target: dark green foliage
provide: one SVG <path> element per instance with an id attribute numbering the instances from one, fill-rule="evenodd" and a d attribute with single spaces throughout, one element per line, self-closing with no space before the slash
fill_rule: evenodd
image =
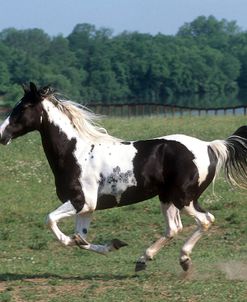
<path id="1" fill-rule="evenodd" d="M 212 16 L 200 16 L 190 23 L 185 23 L 174 36 L 142 34 L 137 32 L 124 32 L 114 36 L 111 30 L 106 28 L 97 29 L 93 24 L 77 24 L 71 34 L 67 38 L 61 35 L 50 37 L 40 29 L 17 30 L 13 28 L 6 29 L 0 32 L 0 95 L 4 96 L 4 101 L 8 103 L 14 102 L 9 94 L 13 89 L 13 85 L 33 81 L 41 85 L 51 84 L 56 88 L 77 101 L 86 103 L 95 102 L 164 102 L 168 96 L 179 95 L 204 94 L 227 94 L 235 91 L 239 88 L 247 88 L 247 32 L 240 30 L 235 21 L 219 20 Z M 17 94 L 15 88 L 12 94 Z"/>

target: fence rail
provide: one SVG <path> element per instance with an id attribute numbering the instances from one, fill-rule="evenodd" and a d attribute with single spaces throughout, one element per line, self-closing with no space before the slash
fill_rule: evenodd
<path id="1" fill-rule="evenodd" d="M 186 116 L 217 115 L 247 115 L 247 105 L 236 106 L 230 107 L 210 107 L 206 108 L 200 107 L 190 107 L 174 105 L 160 104 L 151 103 L 121 104 L 111 103 L 113 104 L 104 104 L 90 103 L 87 107 L 97 114 L 105 115 L 110 116 L 131 117 L 138 116 L 153 116 L 157 115 L 168 116 Z M 0 107 L 0 116 L 2 116 L 9 112 L 12 108 Z"/>
<path id="2" fill-rule="evenodd" d="M 187 115 L 191 116 L 212 115 L 247 115 L 247 106 L 241 105 L 242 106 L 224 107 L 211 107 L 207 108 L 193 107 L 179 106 L 175 105 L 155 104 L 151 103 L 135 104 L 92 104 L 92 103 L 87 106 L 94 112 L 100 114 L 112 116 L 125 116 L 129 117 L 136 116 L 150 116 L 154 115 L 173 116 L 182 116 Z"/>

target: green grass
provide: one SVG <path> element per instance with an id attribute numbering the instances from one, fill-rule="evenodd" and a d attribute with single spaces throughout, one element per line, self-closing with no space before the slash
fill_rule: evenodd
<path id="1" fill-rule="evenodd" d="M 247 192 L 229 187 L 222 176 L 216 182 L 214 197 L 211 186 L 201 197 L 201 205 L 213 213 L 216 218 L 215 224 L 196 246 L 192 254 L 193 270 L 190 275 L 184 276 L 178 263 L 179 251 L 184 241 L 194 228 L 194 223 L 190 218 L 182 216 L 184 231 L 157 255 L 154 261 L 150 262 L 146 271 L 139 274 L 134 273 L 134 263 L 140 255 L 162 232 L 164 228 L 163 218 L 160 213 L 158 198 L 127 207 L 96 212 L 89 233 L 89 242 L 103 243 L 116 237 L 127 242 L 129 246 L 107 256 L 103 256 L 81 250 L 75 247 L 62 247 L 44 225 L 46 215 L 60 204 L 56 196 L 53 177 L 44 156 L 38 133 L 33 133 L 12 142 L 8 147 L 0 147 L 1 160 L 0 167 L 0 301 L 76 301 L 115 301 L 183 301 L 190 302 L 247 301 Z M 225 138 L 246 122 L 246 117 L 231 117 L 198 117 L 111 119 L 105 119 L 103 123 L 110 133 L 127 140 L 149 138 L 174 133 L 184 133 L 207 140 Z M 73 234 L 74 220 L 61 222 L 61 227 L 67 234 Z"/>

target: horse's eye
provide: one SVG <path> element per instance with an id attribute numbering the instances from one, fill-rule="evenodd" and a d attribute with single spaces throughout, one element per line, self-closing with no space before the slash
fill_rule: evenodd
<path id="1" fill-rule="evenodd" d="M 33 105 L 29 104 L 25 104 L 21 109 L 21 113 L 22 112 L 31 107 Z"/>

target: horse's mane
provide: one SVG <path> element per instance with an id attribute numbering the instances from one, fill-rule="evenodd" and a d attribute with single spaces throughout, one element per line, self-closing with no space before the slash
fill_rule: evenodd
<path id="1" fill-rule="evenodd" d="M 91 111 L 85 106 L 66 99 L 61 99 L 59 94 L 49 87 L 45 89 L 43 88 L 40 92 L 42 97 L 46 99 L 55 105 L 57 109 L 64 113 L 68 117 L 80 136 L 84 139 L 89 140 L 93 142 L 101 140 L 113 141 L 119 141 L 119 139 L 112 136 L 108 134 L 106 128 L 100 127 L 98 123 L 100 119 L 100 116 L 96 114 Z"/>

